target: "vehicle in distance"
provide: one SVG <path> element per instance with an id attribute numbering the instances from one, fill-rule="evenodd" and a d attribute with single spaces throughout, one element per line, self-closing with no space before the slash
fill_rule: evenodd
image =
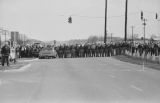
<path id="1" fill-rule="evenodd" d="M 57 57 L 57 53 L 55 49 L 50 47 L 44 47 L 39 53 L 39 59 L 52 58 L 56 58 Z"/>

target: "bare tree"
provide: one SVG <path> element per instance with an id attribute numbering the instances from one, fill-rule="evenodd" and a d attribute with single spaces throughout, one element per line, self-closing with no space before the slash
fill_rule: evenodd
<path id="1" fill-rule="evenodd" d="M 98 41 L 98 37 L 96 36 L 90 36 L 88 39 L 88 43 L 96 43 Z"/>

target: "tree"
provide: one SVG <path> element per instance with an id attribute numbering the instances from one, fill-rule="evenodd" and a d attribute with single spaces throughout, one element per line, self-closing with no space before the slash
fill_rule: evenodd
<path id="1" fill-rule="evenodd" d="M 151 39 L 157 38 L 158 37 L 154 34 L 152 34 L 150 38 Z"/>
<path id="2" fill-rule="evenodd" d="M 88 39 L 88 43 L 96 43 L 98 41 L 98 37 L 96 36 L 90 36 Z"/>

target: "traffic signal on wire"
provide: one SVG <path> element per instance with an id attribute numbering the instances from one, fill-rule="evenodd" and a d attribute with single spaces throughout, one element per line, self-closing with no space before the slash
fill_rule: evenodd
<path id="1" fill-rule="evenodd" d="M 141 11 L 141 20 L 143 20 L 143 11 Z"/>
<path id="2" fill-rule="evenodd" d="M 71 15 L 68 19 L 68 23 L 72 23 L 72 18 Z"/>
<path id="3" fill-rule="evenodd" d="M 158 14 L 156 12 L 156 19 L 158 19 Z"/>

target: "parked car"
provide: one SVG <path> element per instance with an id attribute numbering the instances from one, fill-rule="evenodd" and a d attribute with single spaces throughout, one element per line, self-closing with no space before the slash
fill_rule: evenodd
<path id="1" fill-rule="evenodd" d="M 55 49 L 50 47 L 46 47 L 42 49 L 39 53 L 39 59 L 48 58 L 56 58 L 57 57 L 57 53 Z"/>

